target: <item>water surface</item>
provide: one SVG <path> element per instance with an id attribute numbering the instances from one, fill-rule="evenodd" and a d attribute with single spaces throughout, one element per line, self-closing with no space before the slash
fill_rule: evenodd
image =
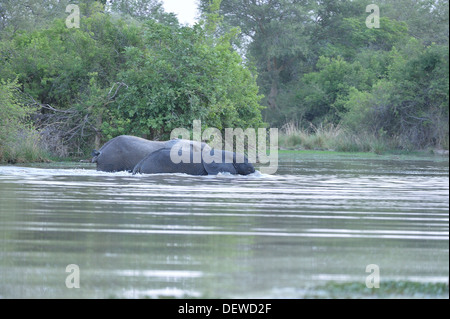
<path id="1" fill-rule="evenodd" d="M 180 174 L 140 175 L 96 172 L 91 165 L 54 163 L 30 167 L 0 166 L 0 298 L 142 298 L 146 297 L 271 298 L 303 298 L 328 283 L 356 283 L 365 289 L 366 265 L 379 265 L 381 282 L 403 281 L 425 283 L 448 283 L 449 269 L 449 181 L 448 158 L 399 158 L 387 157 L 319 154 L 281 154 L 279 172 L 275 175 L 265 175 L 258 172 L 249 176 L 222 175 L 197 177 Z M 77 264 L 80 270 L 80 289 L 66 288 L 66 266 Z"/>

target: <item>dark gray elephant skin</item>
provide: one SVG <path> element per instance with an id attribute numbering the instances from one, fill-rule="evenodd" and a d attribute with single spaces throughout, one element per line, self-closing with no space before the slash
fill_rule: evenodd
<path id="1" fill-rule="evenodd" d="M 131 172 L 138 163 L 149 154 L 165 147 L 165 142 L 151 141 L 142 138 L 124 135 L 112 139 L 103 145 L 98 151 L 94 150 L 92 153 L 93 158 L 92 162 L 97 164 L 97 171 L 114 172 L 127 171 Z"/>
<path id="2" fill-rule="evenodd" d="M 171 161 L 170 154 L 171 151 L 169 147 L 164 149 L 161 149 L 150 154 L 137 164 L 133 171 L 133 174 L 142 173 L 147 174 L 170 173 L 183 173 L 191 175 L 208 175 L 202 163 L 193 163 L 191 155 L 191 163 L 185 163 L 181 162 L 176 164 Z"/>
<path id="3" fill-rule="evenodd" d="M 245 156 L 243 163 L 236 163 L 236 154 L 219 150 L 211 150 L 209 146 L 204 143 L 200 144 L 196 142 L 181 140 L 168 141 L 165 148 L 161 149 L 149 154 L 137 164 L 133 171 L 133 174 L 141 173 L 145 174 L 168 173 L 183 173 L 191 175 L 216 175 L 222 172 L 229 173 L 235 175 L 237 174 L 246 175 L 256 172 L 253 166 Z M 179 141 L 185 143 L 189 143 L 190 149 L 190 163 L 174 163 L 171 159 L 171 148 Z M 221 157 L 221 161 L 208 163 L 197 153 L 204 151 L 205 147 L 209 149 L 209 154 L 212 158 L 216 153 Z M 194 153 L 201 159 L 201 163 L 194 163 Z M 178 155 L 182 155 L 182 150 L 178 149 Z M 226 160 L 233 163 L 226 163 L 225 158 Z"/>

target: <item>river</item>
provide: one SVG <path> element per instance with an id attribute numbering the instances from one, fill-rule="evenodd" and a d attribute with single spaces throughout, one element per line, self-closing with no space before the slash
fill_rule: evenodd
<path id="1" fill-rule="evenodd" d="M 378 278 L 381 292 L 383 285 L 394 286 L 398 283 L 411 283 L 412 291 L 402 291 L 400 297 L 435 297 L 420 289 L 426 284 L 446 284 L 448 288 L 436 296 L 448 298 L 449 254 L 449 158 L 312 153 L 281 153 L 277 175 L 265 175 L 258 172 L 248 176 L 221 175 L 196 177 L 182 174 L 140 175 L 98 172 L 89 164 L 63 163 L 0 166 L 0 298 L 297 298 L 360 297 L 371 296 L 376 288 L 368 286 Z M 331 296 L 326 289 L 341 285 L 356 285 L 356 291 L 344 290 Z M 382 297 L 399 297 L 398 292 L 386 292 Z"/>

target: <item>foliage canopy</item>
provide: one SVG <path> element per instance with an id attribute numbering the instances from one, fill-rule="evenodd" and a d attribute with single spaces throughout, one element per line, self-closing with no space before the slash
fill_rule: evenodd
<path id="1" fill-rule="evenodd" d="M 71 153 L 83 153 L 96 144 L 121 134 L 131 134 L 152 139 L 167 139 L 172 129 L 179 127 L 191 128 L 193 120 L 201 120 L 205 127 L 212 126 L 221 129 L 228 127 L 263 127 L 260 100 L 256 78 L 244 64 L 240 55 L 233 50 L 230 39 L 235 35 L 228 33 L 216 39 L 210 35 L 216 24 L 203 22 L 191 27 L 181 26 L 173 15 L 164 13 L 159 2 L 151 0 L 138 3 L 127 1 L 116 1 L 108 8 L 97 2 L 87 1 L 79 3 L 82 14 L 80 28 L 67 28 L 65 20 L 57 17 L 50 23 L 46 21 L 32 30 L 19 19 L 7 21 L 0 34 L 0 78 L 7 80 L 18 79 L 18 84 L 32 105 L 43 108 L 36 123 L 45 137 L 57 136 Z M 39 7 L 37 2 L 31 1 L 33 6 Z"/>
<path id="2" fill-rule="evenodd" d="M 405 148 L 418 148 L 433 146 L 448 148 L 448 88 L 449 84 L 448 67 L 448 25 L 449 17 L 447 0 L 385 0 L 376 2 L 380 9 L 380 28 L 367 28 L 366 23 L 366 6 L 373 2 L 365 0 L 322 0 L 318 1 L 298 0 L 221 0 L 218 12 L 223 16 L 222 32 L 235 27 L 242 29 L 241 39 L 234 44 L 240 47 L 248 62 L 254 65 L 258 73 L 258 85 L 265 96 L 263 118 L 272 126 L 294 125 L 301 129 L 323 125 L 343 125 L 357 134 L 364 132 L 400 140 Z M 208 13 L 210 0 L 201 0 L 200 7 L 204 14 Z"/>

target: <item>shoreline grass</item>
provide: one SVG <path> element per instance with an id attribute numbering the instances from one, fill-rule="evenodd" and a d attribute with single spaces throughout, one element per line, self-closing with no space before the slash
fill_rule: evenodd
<path id="1" fill-rule="evenodd" d="M 41 145 L 39 136 L 37 132 L 30 130 L 18 132 L 18 136 L 13 140 L 7 140 L 0 144 L 0 163 L 11 164 L 41 162 L 50 162 L 50 153 Z"/>
<path id="2" fill-rule="evenodd" d="M 417 149 L 403 145 L 395 138 L 389 138 L 385 136 L 377 136 L 373 134 L 363 133 L 357 135 L 346 130 L 340 126 L 331 125 L 315 127 L 311 124 L 309 129 L 299 129 L 290 122 L 281 128 L 278 144 L 280 154 L 286 154 L 290 152 L 303 152 L 304 155 L 308 152 L 321 152 L 322 155 L 328 153 L 335 155 L 339 153 L 355 156 L 359 154 L 367 154 L 381 155 L 414 156 L 420 157 L 427 156 L 440 156 L 447 159 L 449 155 L 449 150 L 442 150 L 434 148 L 421 149 Z M 22 133 L 20 137 L 15 139 L 13 143 L 11 140 L 0 146 L 0 163 L 5 164 L 49 162 L 62 162 L 85 161 L 89 159 L 89 155 L 83 156 L 81 155 L 60 157 L 51 153 L 46 146 L 41 140 L 38 133 L 28 131 L 27 134 Z"/>
<path id="3" fill-rule="evenodd" d="M 312 150 L 317 151 L 343 152 L 350 153 L 373 153 L 378 155 L 385 154 L 397 154 L 401 155 L 406 154 L 425 153 L 448 156 L 448 150 L 440 150 L 431 148 L 425 149 L 416 149 L 409 145 L 403 145 L 399 139 L 395 137 L 390 137 L 362 132 L 358 135 L 349 131 L 338 125 L 321 125 L 317 128 L 311 124 L 309 129 L 300 129 L 290 122 L 282 127 L 279 137 L 279 147 L 281 151 L 291 150 L 302 151 Z"/>

